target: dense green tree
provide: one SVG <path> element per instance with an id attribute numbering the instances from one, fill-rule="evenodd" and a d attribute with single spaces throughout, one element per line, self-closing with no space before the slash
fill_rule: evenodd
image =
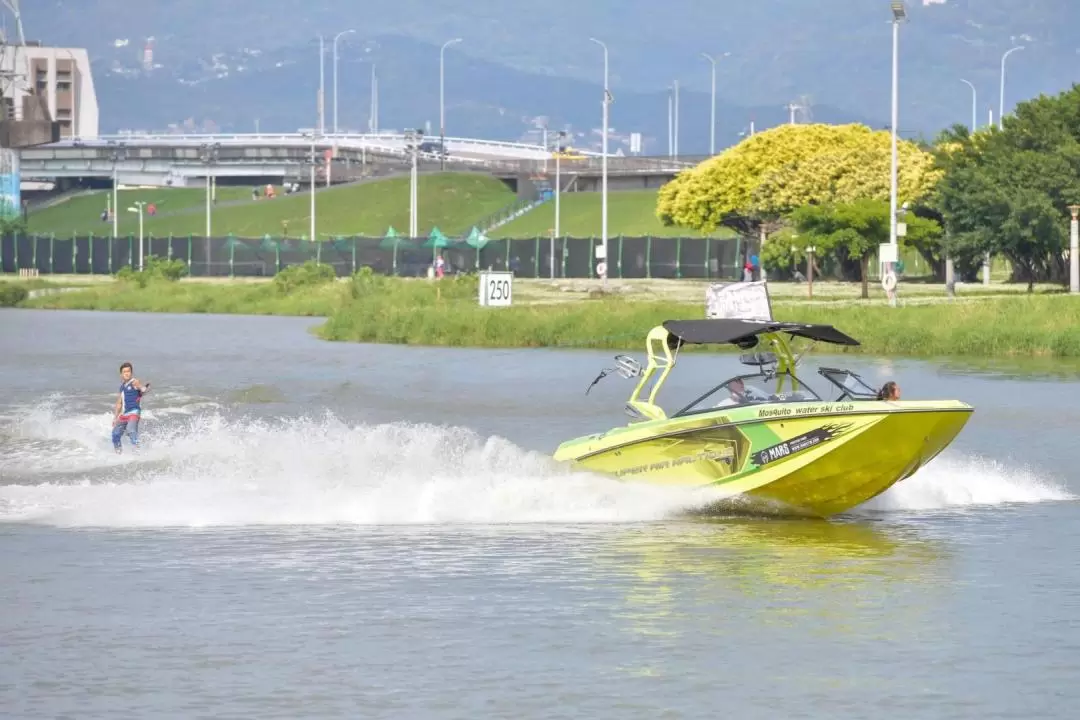
<path id="1" fill-rule="evenodd" d="M 992 128 L 972 134 L 959 127 L 942 133 L 936 153 L 937 165 L 944 173 L 932 201 L 942 215 L 946 232 L 944 247 L 961 262 L 969 266 L 985 253 L 1005 255 L 1013 265 L 1014 279 L 1027 282 L 1030 291 L 1036 281 L 1067 282 L 1064 251 L 1067 247 L 1069 204 L 1080 200 L 1080 86 L 1053 97 L 1043 96 L 1019 105 L 1014 116 L 1005 119 L 1003 132 Z"/>

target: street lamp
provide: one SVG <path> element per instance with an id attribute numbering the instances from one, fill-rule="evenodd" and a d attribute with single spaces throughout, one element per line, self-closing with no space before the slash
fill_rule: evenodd
<path id="1" fill-rule="evenodd" d="M 890 234 L 889 269 L 887 275 L 883 276 L 883 284 L 896 281 L 894 269 L 898 254 L 897 231 L 898 177 L 898 141 L 897 137 L 898 119 L 899 26 L 908 19 L 904 0 L 892 0 L 891 7 L 893 16 L 892 71 L 891 130 L 891 168 L 890 191 Z M 896 306 L 896 295 L 895 286 L 890 290 L 886 284 L 890 305 Z"/>
<path id="2" fill-rule="evenodd" d="M 405 131 L 406 149 L 411 155 L 410 192 L 410 222 L 409 237 L 414 238 L 419 237 L 418 228 L 418 166 L 419 146 L 424 134 L 422 129 L 410 130 Z"/>
<path id="3" fill-rule="evenodd" d="M 1013 52 L 1024 49 L 1024 46 L 1015 46 L 1003 54 L 1001 61 L 1000 88 L 999 103 L 998 129 L 1001 130 L 1003 127 L 1004 105 L 1005 79 L 1005 66 L 1007 57 Z"/>
<path id="4" fill-rule="evenodd" d="M 325 130 L 324 115 L 325 76 L 324 67 L 325 52 L 324 43 L 324 37 L 319 34 L 319 69 L 320 75 L 317 107 L 319 123 L 318 129 L 320 134 L 324 134 Z"/>
<path id="5" fill-rule="evenodd" d="M 311 242 L 316 242 L 316 201 L 315 197 L 316 191 L 316 163 L 317 159 L 315 142 L 316 136 L 313 131 L 311 134 L 310 159 L 310 175 L 309 179 L 310 185 L 310 206 L 309 210 L 310 216 L 310 225 L 309 229 Z"/>
<path id="6" fill-rule="evenodd" d="M 356 32 L 352 28 L 336 34 L 333 41 L 333 128 L 335 135 L 338 131 L 338 41 L 342 36 Z"/>
<path id="7" fill-rule="evenodd" d="M 371 92 L 369 122 L 369 132 L 373 134 L 378 133 L 378 78 L 376 69 L 376 65 L 372 62 L 371 71 Z"/>
<path id="8" fill-rule="evenodd" d="M 143 208 L 147 202 L 143 201 L 135 201 L 134 206 L 126 208 L 130 212 L 138 214 L 138 225 L 139 251 L 138 255 L 139 261 L 139 270 L 142 271 L 144 266 L 143 257 L 143 243 L 144 231 L 143 233 L 144 223 Z"/>
<path id="9" fill-rule="evenodd" d="M 554 279 L 555 252 L 555 238 L 560 237 L 561 227 L 561 211 L 560 207 L 561 185 L 561 157 L 563 145 L 563 141 L 567 135 L 566 131 L 561 130 L 557 132 L 557 144 L 555 158 L 556 173 L 555 202 L 555 216 L 554 231 L 551 241 L 551 278 Z"/>
<path id="10" fill-rule="evenodd" d="M 971 132 L 974 133 L 977 128 L 977 92 L 975 86 L 969 81 L 965 79 L 959 80 L 970 87 L 972 91 L 972 113 Z"/>
<path id="11" fill-rule="evenodd" d="M 445 106 L 444 79 L 445 49 L 451 45 L 462 42 L 462 38 L 457 38 L 446 41 L 442 46 L 440 52 L 440 151 L 441 167 L 445 168 Z"/>
<path id="12" fill-rule="evenodd" d="M 716 58 L 705 53 L 700 54 L 711 63 L 711 100 L 710 123 L 710 155 L 715 155 L 715 139 L 716 117 Z"/>
<path id="13" fill-rule="evenodd" d="M 606 287 L 608 271 L 608 200 L 607 196 L 608 184 L 608 146 L 609 104 L 613 101 L 609 88 L 609 58 L 607 45 L 595 38 L 590 38 L 591 41 L 597 44 L 603 49 L 604 55 L 603 109 L 602 118 L 602 181 L 601 193 L 602 197 L 601 224 L 601 236 L 602 244 L 601 257 L 604 271 L 601 275 L 603 283 Z"/>

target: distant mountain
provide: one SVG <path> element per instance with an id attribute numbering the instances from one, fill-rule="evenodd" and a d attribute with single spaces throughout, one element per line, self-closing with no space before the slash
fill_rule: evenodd
<path id="1" fill-rule="evenodd" d="M 370 61 L 380 67 L 380 125 L 402 127 L 429 122 L 437 132 L 439 46 L 449 38 L 464 38 L 445 52 L 449 134 L 482 134 L 505 139 L 518 138 L 546 115 L 552 128 L 567 126 L 586 135 L 599 124 L 603 53 L 589 38 L 600 37 L 609 47 L 613 126 L 618 133 L 643 132 L 651 152 L 667 152 L 667 86 L 681 82 L 680 151 L 685 154 L 708 150 L 709 65 L 700 53 L 729 54 L 718 61 L 718 146 L 732 144 L 753 118 L 760 129 L 787 120 L 789 102 L 800 105 L 799 117 L 828 121 L 861 121 L 882 128 L 889 119 L 891 43 L 889 3 L 884 0 L 729 0 L 717 4 L 692 0 L 598 0 L 529 4 L 495 0 L 398 0 L 392 4 L 368 0 L 263 0 L 257 4 L 215 1 L 43 0 L 24 4 L 24 23 L 30 36 L 50 43 L 88 46 L 94 59 L 105 131 L 126 127 L 162 128 L 171 123 L 211 121 L 223 129 L 247 129 L 288 130 L 313 125 L 318 74 L 317 34 L 326 35 L 327 125 L 332 124 L 332 36 L 351 27 L 358 31 L 340 40 L 340 119 L 350 127 L 367 127 Z M 901 133 L 930 135 L 953 122 L 970 122 L 971 94 L 960 78 L 973 82 L 979 90 L 979 123 L 985 122 L 992 106 L 996 118 L 1001 54 L 1016 43 L 1026 47 L 1009 58 L 1006 109 L 1025 97 L 1059 91 L 1072 84 L 1079 43 L 1071 30 L 1080 20 L 1080 3 L 1062 0 L 908 0 L 910 21 L 901 28 Z M 140 69 L 147 38 L 152 38 L 153 70 Z"/>

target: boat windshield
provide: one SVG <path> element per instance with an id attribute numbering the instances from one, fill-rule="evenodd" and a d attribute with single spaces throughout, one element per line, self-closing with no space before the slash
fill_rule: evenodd
<path id="1" fill-rule="evenodd" d="M 759 373 L 735 377 L 713 388 L 676 413 L 675 416 L 706 412 L 719 408 L 778 402 L 810 402 L 822 400 L 815 392 L 797 380 L 799 390 L 790 390 L 791 381 L 795 376 L 788 375 L 785 379 L 786 390 L 778 393 L 769 391 L 765 388 L 776 385 L 776 377 L 767 378 Z"/>
<path id="2" fill-rule="evenodd" d="M 878 391 L 867 383 L 858 375 L 850 370 L 822 367 L 817 371 L 839 389 L 841 393 L 837 400 L 852 399 L 876 399 Z"/>

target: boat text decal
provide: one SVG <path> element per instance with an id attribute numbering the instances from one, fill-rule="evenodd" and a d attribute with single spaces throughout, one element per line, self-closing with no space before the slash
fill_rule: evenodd
<path id="1" fill-rule="evenodd" d="M 814 405 L 801 406 L 794 408 L 789 407 L 767 408 L 759 410 L 757 417 L 761 418 L 774 417 L 802 416 L 826 413 L 843 412 L 851 411 L 855 409 L 855 405 L 850 403 L 836 404 Z"/>
<path id="2" fill-rule="evenodd" d="M 702 461 L 722 461 L 730 464 L 734 455 L 734 451 L 731 447 L 720 450 L 712 450 L 668 460 L 664 460 L 646 464 L 624 468 L 615 473 L 618 477 L 665 470 Z"/>
<path id="3" fill-rule="evenodd" d="M 842 425 L 825 425 L 759 451 L 753 455 L 753 462 L 759 467 L 808 449 L 842 434 L 851 427 L 851 423 Z"/>

